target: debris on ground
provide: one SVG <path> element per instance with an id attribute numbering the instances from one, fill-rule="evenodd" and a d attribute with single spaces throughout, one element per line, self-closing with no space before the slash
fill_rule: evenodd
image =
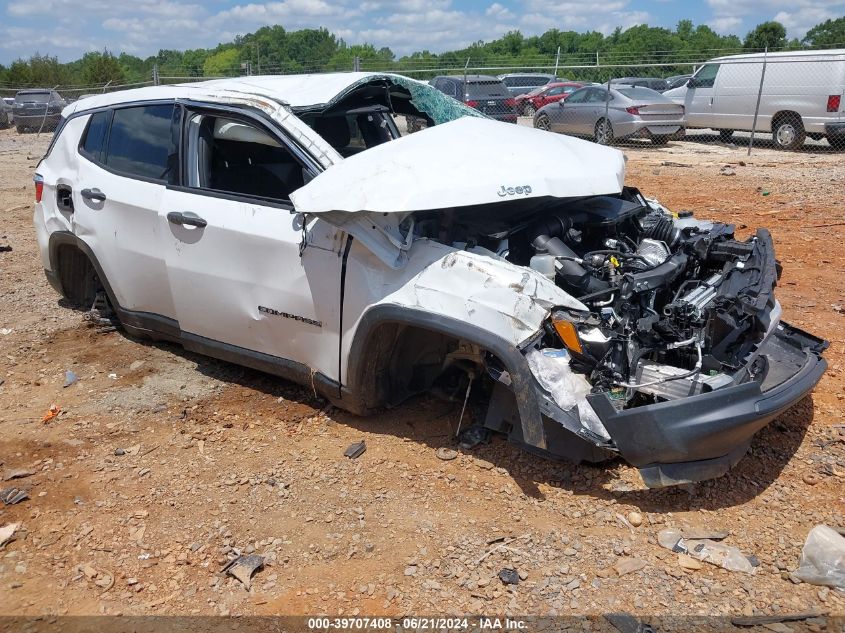
<path id="1" fill-rule="evenodd" d="M 692 570 L 699 570 L 703 568 L 703 563 L 697 559 L 683 553 L 678 553 L 678 563 L 680 567 L 685 569 Z"/>
<path id="2" fill-rule="evenodd" d="M 366 451 L 366 445 L 364 439 L 348 446 L 344 452 L 344 456 L 351 459 L 356 459 Z"/>
<path id="3" fill-rule="evenodd" d="M 0 328 L 0 335 L 8 335 L 12 333 L 13 331 L 13 329 L 9 328 Z"/>
<path id="4" fill-rule="evenodd" d="M 460 447 L 466 450 L 472 449 L 480 444 L 488 441 L 490 436 L 490 432 L 486 427 L 476 425 L 478 426 L 472 426 L 461 432 L 458 439 Z"/>
<path id="5" fill-rule="evenodd" d="M 643 517 L 639 512 L 633 511 L 628 513 L 627 518 L 628 522 L 634 527 L 640 527 L 643 522 Z"/>
<path id="6" fill-rule="evenodd" d="M 42 418 L 42 422 L 46 423 L 50 421 L 56 417 L 61 413 L 61 408 L 54 404 L 50 406 L 48 411 Z"/>
<path id="7" fill-rule="evenodd" d="M 775 615 L 745 616 L 732 618 L 731 623 L 735 626 L 745 627 L 762 626 L 787 622 L 795 622 L 813 619 L 822 616 L 822 612 L 817 610 L 814 610 L 802 613 Z"/>
<path id="8" fill-rule="evenodd" d="M 613 566 L 618 576 L 622 576 L 641 570 L 647 566 L 647 562 L 643 560 L 634 558 L 622 558 Z"/>
<path id="9" fill-rule="evenodd" d="M 458 455 L 457 451 L 453 449 L 446 447 L 441 447 L 437 449 L 436 454 L 437 458 L 444 461 L 448 461 L 456 459 Z"/>
<path id="10" fill-rule="evenodd" d="M 828 586 L 845 589 L 845 538 L 834 529 L 826 525 L 816 525 L 809 533 L 802 550 L 799 566 L 793 575 L 801 581 L 816 585 Z"/>
<path id="11" fill-rule="evenodd" d="M 649 625 L 641 622 L 633 616 L 627 613 L 610 613 L 604 615 L 604 618 L 621 633 L 654 633 L 654 629 Z"/>
<path id="12" fill-rule="evenodd" d="M 715 541 L 719 541 L 723 540 L 729 536 L 730 532 L 726 530 L 720 530 L 703 527 L 689 527 L 681 529 L 682 537 L 688 540 L 698 540 L 707 539 Z"/>
<path id="13" fill-rule="evenodd" d="M 36 471 L 26 468 L 16 469 L 5 472 L 3 476 L 3 480 L 7 481 L 15 479 L 25 478 L 36 474 Z"/>
<path id="14" fill-rule="evenodd" d="M 0 490 L 0 500 L 2 500 L 5 505 L 14 505 L 24 500 L 29 498 L 28 492 L 16 487 L 10 487 Z"/>
<path id="15" fill-rule="evenodd" d="M 11 246 L 9 245 L 0 245 L 0 252 L 10 252 L 13 250 Z"/>
<path id="16" fill-rule="evenodd" d="M 221 571 L 226 573 L 236 578 L 249 590 L 251 583 L 251 578 L 255 572 L 264 566 L 264 559 L 261 555 L 242 555 L 229 562 Z"/>
<path id="17" fill-rule="evenodd" d="M 658 542 L 661 546 L 674 552 L 686 554 L 693 558 L 710 563 L 728 570 L 751 574 L 756 572 L 754 563 L 737 548 L 709 539 L 686 539 L 681 531 L 675 528 L 665 528 L 658 533 Z"/>
<path id="18" fill-rule="evenodd" d="M 520 580 L 519 573 L 515 570 L 511 568 L 503 568 L 498 574 L 499 579 L 506 585 L 515 585 L 519 584 Z"/>
<path id="19" fill-rule="evenodd" d="M 720 170 L 720 175 L 725 176 L 735 176 L 736 174 L 735 170 L 728 165 L 724 165 Z"/>
<path id="20" fill-rule="evenodd" d="M 10 523 L 0 528 L 0 547 L 4 547 L 6 543 L 11 540 L 16 531 L 20 525 L 20 523 Z"/>
<path id="21" fill-rule="evenodd" d="M 69 387 L 76 383 L 78 379 L 77 375 L 71 370 L 66 370 L 64 379 L 63 388 Z"/>

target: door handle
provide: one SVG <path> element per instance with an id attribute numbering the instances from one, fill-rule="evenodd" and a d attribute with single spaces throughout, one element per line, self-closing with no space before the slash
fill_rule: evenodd
<path id="1" fill-rule="evenodd" d="M 168 212 L 167 217 L 168 221 L 173 224 L 193 226 L 203 228 L 207 226 L 207 221 L 196 214 L 191 212 Z"/>
<path id="2" fill-rule="evenodd" d="M 100 202 L 104 202 L 107 198 L 105 194 L 96 188 L 92 189 L 86 188 L 81 191 L 81 195 L 84 199 Z"/>

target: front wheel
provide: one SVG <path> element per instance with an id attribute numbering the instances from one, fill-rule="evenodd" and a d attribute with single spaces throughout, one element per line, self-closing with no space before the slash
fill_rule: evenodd
<path id="1" fill-rule="evenodd" d="M 782 118 L 774 125 L 773 133 L 773 138 L 777 147 L 786 150 L 793 150 L 801 148 L 805 142 L 806 133 L 800 118 L 793 116 Z"/>
<path id="2" fill-rule="evenodd" d="M 542 114 L 536 118 L 534 124 L 536 128 L 547 131 L 551 131 L 551 127 L 549 118 L 546 114 Z"/>
<path id="3" fill-rule="evenodd" d="M 608 145 L 612 143 L 614 137 L 612 125 L 609 120 L 602 118 L 596 124 L 594 132 L 594 139 L 596 143 L 603 145 Z"/>
<path id="4" fill-rule="evenodd" d="M 536 109 L 533 104 L 529 102 L 524 107 L 524 112 L 526 116 L 532 116 L 536 113 Z"/>

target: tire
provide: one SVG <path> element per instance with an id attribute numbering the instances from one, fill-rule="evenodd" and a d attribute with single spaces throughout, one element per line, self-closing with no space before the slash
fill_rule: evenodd
<path id="1" fill-rule="evenodd" d="M 525 116 L 532 116 L 536 113 L 536 109 L 533 104 L 529 102 L 529 103 L 525 104 L 523 108 L 523 111 Z"/>
<path id="2" fill-rule="evenodd" d="M 602 118 L 597 121 L 594 130 L 594 139 L 597 144 L 604 145 L 608 145 L 612 144 L 614 137 L 612 125 L 609 120 Z"/>
<path id="3" fill-rule="evenodd" d="M 726 143 L 731 141 L 732 137 L 734 133 L 734 130 L 719 130 L 719 137 L 721 141 Z"/>
<path id="4" fill-rule="evenodd" d="M 549 118 L 546 114 L 541 114 L 535 119 L 534 124 L 535 128 L 547 131 L 551 131 L 551 126 Z"/>
<path id="5" fill-rule="evenodd" d="M 4 115 L 0 115 L 0 129 L 6 129 L 10 127 L 10 122 L 7 114 L 2 114 Z"/>
<path id="6" fill-rule="evenodd" d="M 26 127 L 22 125 L 18 124 L 16 125 L 16 129 L 19 134 L 23 134 L 26 130 Z"/>
<path id="7" fill-rule="evenodd" d="M 664 146 L 669 142 L 670 135 L 652 135 L 650 139 L 653 145 L 658 146 Z"/>
<path id="8" fill-rule="evenodd" d="M 800 118 L 796 115 L 787 115 L 778 118 L 773 126 L 772 134 L 775 145 L 780 149 L 787 150 L 794 150 L 799 149 L 803 146 L 806 136 L 803 124 Z"/>

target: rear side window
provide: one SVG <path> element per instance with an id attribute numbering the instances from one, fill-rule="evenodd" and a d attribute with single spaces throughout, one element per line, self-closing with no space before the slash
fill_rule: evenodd
<path id="1" fill-rule="evenodd" d="M 85 155 L 98 162 L 102 162 L 103 151 L 104 149 L 110 111 L 101 111 L 93 114 L 90 119 L 83 138 L 80 148 Z"/>
<path id="2" fill-rule="evenodd" d="M 466 91 L 469 96 L 479 98 L 509 96 L 508 90 L 501 81 L 479 80 L 481 81 L 468 81 L 466 85 Z"/>
<path id="3" fill-rule="evenodd" d="M 118 109 L 114 111 L 108 141 L 105 163 L 108 167 L 131 176 L 173 182 L 178 171 L 178 126 L 173 125 L 174 105 L 150 105 Z"/>

